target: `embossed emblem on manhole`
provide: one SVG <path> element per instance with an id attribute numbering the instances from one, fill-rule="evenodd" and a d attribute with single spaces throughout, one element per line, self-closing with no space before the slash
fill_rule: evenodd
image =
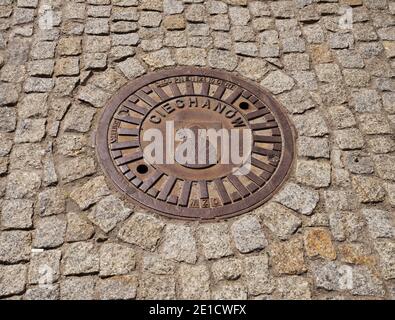
<path id="1" fill-rule="evenodd" d="M 118 92 L 107 105 L 100 120 L 96 139 L 98 157 L 105 173 L 117 189 L 139 205 L 159 213 L 176 218 L 204 220 L 230 217 L 252 210 L 267 201 L 285 179 L 292 163 L 294 150 L 294 140 L 291 126 L 280 105 L 263 88 L 227 72 L 208 69 L 185 67 L 153 73 L 132 81 Z"/>

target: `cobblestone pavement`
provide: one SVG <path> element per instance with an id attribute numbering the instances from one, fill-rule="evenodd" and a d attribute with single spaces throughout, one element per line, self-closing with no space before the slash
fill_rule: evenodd
<path id="1" fill-rule="evenodd" d="M 210 298 L 269 299 L 395 299 L 395 257 L 394 224 L 395 190 L 395 145 L 394 141 L 395 103 L 394 69 L 395 65 L 395 2 L 384 0 L 206 1 L 198 0 L 0 0 L 0 297 L 7 299 L 202 299 Z M 93 142 L 98 118 L 107 99 L 129 80 L 151 71 L 178 65 L 193 65 L 224 69 L 251 79 L 271 91 L 286 108 L 298 132 L 296 161 L 291 176 L 280 192 L 266 205 L 248 214 L 221 222 L 201 224 L 168 219 L 133 207 L 108 187 L 96 159 Z M 353 19 L 352 29 L 344 23 L 351 11 Z"/>

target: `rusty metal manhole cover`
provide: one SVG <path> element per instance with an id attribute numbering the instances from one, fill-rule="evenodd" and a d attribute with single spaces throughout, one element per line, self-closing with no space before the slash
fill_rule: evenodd
<path id="1" fill-rule="evenodd" d="M 165 215 L 178 218 L 204 220 L 234 216 L 254 209 L 269 199 L 286 177 L 293 161 L 294 143 L 292 129 L 280 105 L 263 89 L 232 74 L 216 70 L 187 67 L 152 73 L 131 82 L 120 90 L 107 105 L 99 123 L 97 138 L 97 152 L 104 171 L 115 186 L 137 204 Z M 238 162 L 233 161 L 233 155 L 227 156 L 225 150 L 232 152 L 237 148 Z M 207 132 L 219 134 L 212 141 L 208 137 Z"/>

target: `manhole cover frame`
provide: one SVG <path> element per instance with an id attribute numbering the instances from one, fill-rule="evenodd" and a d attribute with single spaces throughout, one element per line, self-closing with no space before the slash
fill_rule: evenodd
<path id="1" fill-rule="evenodd" d="M 104 107 L 98 123 L 95 142 L 96 146 L 96 154 L 103 172 L 112 187 L 135 205 L 167 217 L 184 220 L 196 220 L 205 221 L 220 220 L 238 216 L 251 211 L 261 206 L 273 197 L 287 180 L 293 168 L 296 151 L 295 145 L 296 135 L 293 123 L 289 119 L 286 109 L 277 101 L 273 97 L 268 91 L 257 84 L 238 75 L 218 69 L 191 67 L 176 67 L 171 69 L 164 69 L 149 73 L 130 81 L 114 94 Z M 265 185 L 248 197 L 229 205 L 205 209 L 199 208 L 180 207 L 176 205 L 154 199 L 131 184 L 117 169 L 110 152 L 108 137 L 111 122 L 115 113 L 122 103 L 134 93 L 152 83 L 168 78 L 185 76 L 198 76 L 216 78 L 231 83 L 250 92 L 266 106 L 274 116 L 280 130 L 282 143 L 281 156 L 277 168 Z M 164 103 L 161 101 L 158 105 Z"/>

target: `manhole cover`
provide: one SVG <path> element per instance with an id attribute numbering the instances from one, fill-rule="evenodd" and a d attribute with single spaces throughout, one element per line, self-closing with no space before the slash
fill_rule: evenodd
<path id="1" fill-rule="evenodd" d="M 258 86 L 225 72 L 215 70 L 186 67 L 153 73 L 133 81 L 119 91 L 106 106 L 98 127 L 97 140 L 97 150 L 100 161 L 107 176 L 115 185 L 117 189 L 142 206 L 168 216 L 187 219 L 210 219 L 230 217 L 253 209 L 265 202 L 285 179 L 293 160 L 294 144 L 292 129 L 281 107 L 268 93 Z"/>

